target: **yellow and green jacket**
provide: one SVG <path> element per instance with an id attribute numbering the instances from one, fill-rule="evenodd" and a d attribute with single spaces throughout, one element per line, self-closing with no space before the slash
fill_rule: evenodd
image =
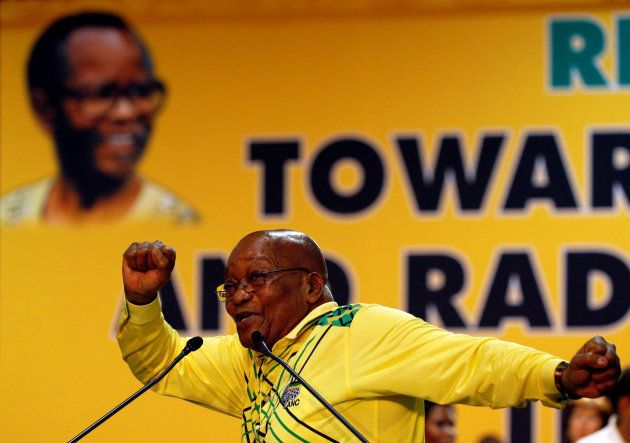
<path id="1" fill-rule="evenodd" d="M 540 351 L 492 338 L 481 338 L 447 332 L 407 313 L 378 305 L 356 304 L 339 307 L 334 301 L 319 306 L 288 334 L 274 345 L 272 352 L 286 361 L 371 442 L 424 442 L 424 398 L 439 403 L 459 403 L 494 407 L 523 406 L 529 401 L 539 400 L 551 407 L 562 407 L 561 397 L 554 384 L 553 370 L 562 360 Z M 356 441 L 355 437 L 277 363 L 259 353 L 243 347 L 236 335 L 205 338 L 202 348 L 186 357 L 154 389 L 161 394 L 181 398 L 223 413 L 242 418 L 242 442 L 283 442 Z M 137 378 L 145 383 L 162 371 L 181 350 L 187 342 L 163 320 L 159 298 L 144 307 L 124 302 L 118 335 L 119 344 L 124 358 Z"/>

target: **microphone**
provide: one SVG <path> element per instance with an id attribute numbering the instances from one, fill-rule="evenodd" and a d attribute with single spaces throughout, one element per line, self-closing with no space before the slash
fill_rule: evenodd
<path id="1" fill-rule="evenodd" d="M 363 443 L 368 443 L 368 440 L 355 428 L 329 403 L 312 387 L 292 368 L 283 360 L 272 353 L 265 342 L 264 337 L 259 331 L 254 331 L 251 336 L 251 338 L 257 350 L 271 358 L 278 363 L 290 373 L 292 377 L 300 381 L 305 388 L 327 409 L 349 430 Z"/>
<path id="2" fill-rule="evenodd" d="M 132 401 L 134 400 L 161 380 L 173 367 L 188 354 L 200 348 L 203 343 L 203 339 L 199 335 L 188 340 L 184 348 L 180 353 L 169 365 L 166 369 L 150 381 L 139 390 L 99 419 L 68 442 L 73 443 L 77 442 L 120 410 Z"/>

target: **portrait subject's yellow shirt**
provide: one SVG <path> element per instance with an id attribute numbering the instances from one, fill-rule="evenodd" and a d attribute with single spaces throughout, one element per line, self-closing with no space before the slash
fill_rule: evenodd
<path id="1" fill-rule="evenodd" d="M 480 338 L 447 332 L 407 313 L 382 306 L 357 304 L 340 307 L 332 302 L 318 307 L 286 336 L 275 344 L 272 351 L 286 361 L 371 442 L 424 442 L 424 398 L 439 403 L 459 403 L 497 407 L 525 405 L 527 401 L 540 400 L 548 406 L 561 407 L 560 396 L 554 384 L 553 371 L 561 359 L 533 349 L 491 338 Z M 355 437 L 301 385 L 273 360 L 241 346 L 237 335 L 206 338 L 201 349 L 187 356 L 154 389 L 159 393 L 184 399 L 242 419 L 242 442 L 335 441 L 356 441 Z M 163 321 L 159 299 L 145 307 L 124 303 L 118 338 L 123 356 L 138 379 L 145 383 L 158 374 L 183 348 L 186 341 Z"/>
<path id="2" fill-rule="evenodd" d="M 190 204 L 163 187 L 146 179 L 142 179 L 140 193 L 126 214 L 119 219 L 117 223 L 154 223 L 187 224 L 198 222 L 201 218 L 196 211 Z M 55 181 L 53 178 L 46 178 L 31 184 L 22 186 L 0 197 L 0 227 L 10 227 L 41 226 L 45 224 L 44 215 L 49 196 Z"/>

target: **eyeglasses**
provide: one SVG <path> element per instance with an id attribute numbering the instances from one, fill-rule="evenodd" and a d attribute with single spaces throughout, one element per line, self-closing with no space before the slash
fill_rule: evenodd
<path id="1" fill-rule="evenodd" d="M 97 118 L 107 113 L 114 105 L 117 100 L 124 97 L 131 101 L 136 110 L 141 113 L 152 113 L 158 110 L 163 102 L 166 91 L 166 86 L 160 81 L 156 79 L 150 81 L 131 83 L 122 87 L 113 83 L 109 83 L 97 88 L 63 88 L 60 92 L 63 97 L 68 98 L 77 102 L 80 108 L 80 112 L 90 118 Z"/>
<path id="2" fill-rule="evenodd" d="M 220 302 L 225 302 L 233 297 L 239 289 L 243 289 L 247 292 L 252 293 L 257 291 L 264 287 L 266 283 L 266 276 L 281 272 L 297 271 L 297 270 L 309 273 L 307 269 L 300 267 L 295 267 L 293 268 L 287 268 L 268 271 L 257 271 L 248 275 L 237 282 L 225 282 L 216 288 L 216 294 Z"/>

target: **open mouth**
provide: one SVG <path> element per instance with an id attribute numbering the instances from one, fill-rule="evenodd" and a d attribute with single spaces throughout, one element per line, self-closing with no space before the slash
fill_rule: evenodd
<path id="1" fill-rule="evenodd" d="M 237 325 L 238 326 L 246 326 L 249 322 L 254 316 L 256 314 L 254 314 L 250 312 L 243 312 L 236 314 L 234 318 Z"/>
<path id="2" fill-rule="evenodd" d="M 132 163 L 137 159 L 139 151 L 137 144 L 138 140 L 138 137 L 132 133 L 119 133 L 117 134 L 109 134 L 102 137 L 99 148 L 103 159 L 120 163 Z"/>

